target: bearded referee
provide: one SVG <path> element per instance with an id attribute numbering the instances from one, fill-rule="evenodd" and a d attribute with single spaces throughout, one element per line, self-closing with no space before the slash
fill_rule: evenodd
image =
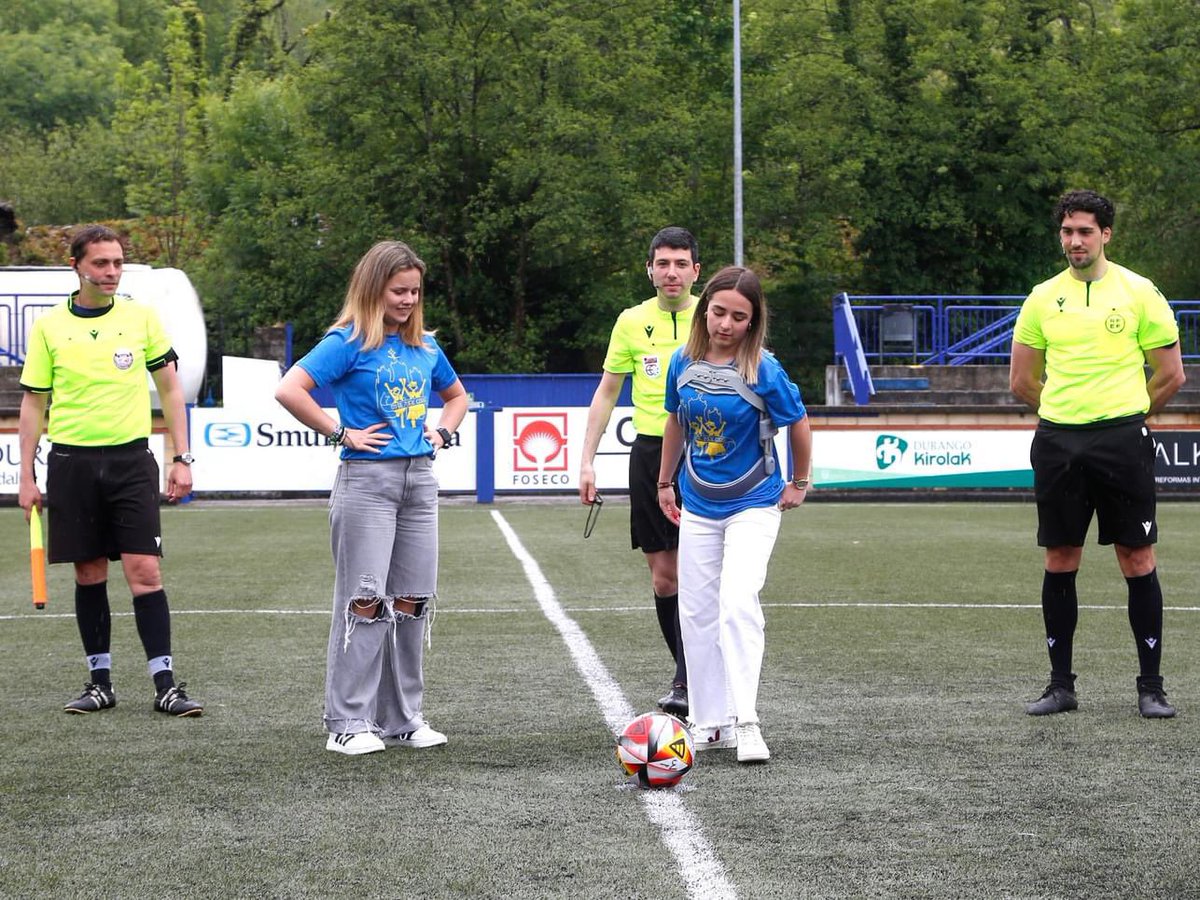
<path id="1" fill-rule="evenodd" d="M 680 227 L 666 227 L 652 238 L 645 269 L 656 296 L 621 312 L 612 331 L 601 378 L 590 405 L 579 479 L 580 502 L 591 505 L 596 497 L 594 458 L 627 375 L 632 375 L 633 423 L 636 434 L 629 459 L 629 481 L 632 548 L 641 549 L 650 570 L 656 613 L 662 634 L 676 664 L 669 692 L 657 701 L 660 708 L 683 719 L 688 715 L 687 673 L 679 622 L 677 575 L 678 527 L 664 517 L 658 507 L 657 484 L 666 416 L 664 405 L 666 372 L 672 353 L 687 341 L 696 299 L 690 292 L 700 273 L 698 242 L 690 232 Z"/>
<path id="2" fill-rule="evenodd" d="M 1161 410 L 1185 382 L 1176 322 L 1167 301 L 1151 281 L 1106 259 L 1105 249 L 1111 237 L 1115 211 L 1111 201 L 1091 190 L 1065 193 L 1055 208 L 1054 219 L 1068 268 L 1035 287 L 1024 302 L 1015 325 L 1010 374 L 1012 393 L 1038 412 L 1039 422 L 1030 448 L 1038 516 L 1038 544 L 1046 549 L 1041 605 L 1051 669 L 1049 683 L 1041 697 L 1025 706 L 1027 714 L 1041 716 L 1077 709 L 1072 655 L 1078 608 L 1075 583 L 1091 518 L 1097 518 L 1099 544 L 1112 545 L 1127 586 L 1128 616 L 1137 649 L 1139 672 L 1136 682 L 1139 714 L 1150 719 L 1174 717 L 1175 709 L 1167 700 L 1160 668 L 1163 637 L 1163 597 L 1157 573 L 1154 546 L 1158 534 L 1156 516 L 1155 445 L 1144 419 Z"/>
<path id="3" fill-rule="evenodd" d="M 161 580 L 160 475 L 147 441 L 151 430 L 151 407 L 145 372 L 150 371 L 176 452 L 166 483 L 169 502 L 187 495 L 192 487 L 184 397 L 176 372 L 177 356 L 154 310 L 116 294 L 125 258 L 119 235 L 104 226 L 85 226 L 72 237 L 70 264 L 79 276 L 79 290 L 34 321 L 20 382 L 24 390 L 19 419 L 20 472 L 19 503 L 28 518 L 32 507 L 42 508 L 43 497 L 35 481 L 34 461 L 50 397 L 49 434 L 52 445 L 47 463 L 48 561 L 73 563 L 75 576 L 75 612 L 90 675 L 82 693 L 63 708 L 69 713 L 82 714 L 114 708 L 117 701 L 111 678 L 111 616 L 107 588 L 109 560 L 120 560 L 132 598 L 135 622 L 155 688 L 153 709 L 172 716 L 198 717 L 204 709 L 174 679 L 168 602 Z"/>

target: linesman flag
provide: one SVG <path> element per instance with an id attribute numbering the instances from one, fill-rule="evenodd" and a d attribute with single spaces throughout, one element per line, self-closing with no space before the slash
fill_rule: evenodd
<path id="1" fill-rule="evenodd" d="M 35 608 L 40 610 L 45 608 L 47 600 L 46 564 L 41 523 L 38 508 L 35 504 L 30 510 L 30 558 L 32 593 L 32 601 Z"/>

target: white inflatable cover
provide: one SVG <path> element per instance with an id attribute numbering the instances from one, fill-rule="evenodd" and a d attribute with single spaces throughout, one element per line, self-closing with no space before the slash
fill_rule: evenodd
<path id="1" fill-rule="evenodd" d="M 184 271 L 173 268 L 153 268 L 147 265 L 125 264 L 118 293 L 149 304 L 157 311 L 179 357 L 179 374 L 186 402 L 195 404 L 203 382 L 207 350 L 206 327 L 198 295 Z M 24 356 L 23 341 L 36 317 L 52 304 L 60 302 L 79 287 L 79 278 L 71 267 L 0 267 L 0 347 L 11 350 L 15 348 Z M 160 406 L 152 379 L 150 386 L 154 408 Z M 11 364 L 11 359 L 3 356 L 3 362 Z"/>

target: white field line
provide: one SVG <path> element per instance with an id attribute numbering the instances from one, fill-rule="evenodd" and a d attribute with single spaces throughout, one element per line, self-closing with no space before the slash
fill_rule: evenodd
<path id="1" fill-rule="evenodd" d="M 1041 611 L 1041 604 L 931 603 L 868 601 L 847 601 L 843 602 L 777 602 L 760 604 L 765 608 L 792 609 L 916 609 L 1011 610 Z M 317 616 L 329 616 L 329 609 L 272 609 L 268 608 L 216 609 L 182 609 L 172 608 L 171 616 L 251 615 L 256 616 L 267 614 Z M 438 608 L 437 616 L 467 614 L 525 614 L 526 610 L 517 608 L 451 608 Z M 651 605 L 635 606 L 593 607 L 560 607 L 567 613 L 598 613 L 643 612 L 654 609 Z M 75 619 L 74 613 L 31 612 L 19 614 L 0 614 L 0 621 L 13 621 L 55 619 Z M 1126 612 L 1127 605 L 1079 604 L 1079 610 L 1092 610 Z M 1163 607 L 1165 613 L 1200 613 L 1200 606 L 1168 606 Z M 132 612 L 111 612 L 113 617 L 132 616 Z"/>
<path id="2" fill-rule="evenodd" d="M 560 633 L 579 670 L 595 697 L 610 729 L 615 736 L 634 717 L 635 711 L 600 659 L 583 631 L 558 602 L 552 587 L 505 518 L 493 509 L 491 516 L 504 536 L 511 551 L 521 564 L 543 614 Z M 699 823 L 683 803 L 680 795 L 673 792 L 643 791 L 641 795 L 648 818 L 660 829 L 663 842 L 673 855 L 690 898 L 736 898 L 737 894 L 716 854 L 704 836 Z"/>

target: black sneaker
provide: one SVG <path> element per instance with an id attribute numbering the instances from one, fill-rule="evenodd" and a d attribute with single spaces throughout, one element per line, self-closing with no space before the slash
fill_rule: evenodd
<path id="1" fill-rule="evenodd" d="M 186 683 L 180 683 L 179 685 L 170 687 L 157 693 L 154 703 L 154 710 L 178 717 L 189 717 L 200 716 L 204 710 L 202 704 L 189 698 L 184 691 Z"/>
<path id="2" fill-rule="evenodd" d="M 1161 677 L 1139 677 L 1137 684 L 1138 688 L 1138 705 L 1140 716 L 1148 718 L 1170 718 L 1175 716 L 1176 712 L 1175 708 L 1167 701 Z"/>
<path id="3" fill-rule="evenodd" d="M 114 691 L 111 685 L 98 685 L 89 682 L 85 684 L 82 694 L 76 699 L 64 706 L 64 711 L 68 713 L 88 713 L 115 707 L 117 702 Z"/>
<path id="4" fill-rule="evenodd" d="M 656 705 L 664 711 L 681 719 L 686 719 L 689 709 L 687 685 L 677 682 L 672 685 L 669 693 L 658 700 Z"/>
<path id="5" fill-rule="evenodd" d="M 1026 704 L 1025 709 L 1028 715 L 1035 716 L 1048 715 L 1076 710 L 1078 706 L 1075 692 L 1069 688 L 1051 683 L 1038 700 Z"/>

